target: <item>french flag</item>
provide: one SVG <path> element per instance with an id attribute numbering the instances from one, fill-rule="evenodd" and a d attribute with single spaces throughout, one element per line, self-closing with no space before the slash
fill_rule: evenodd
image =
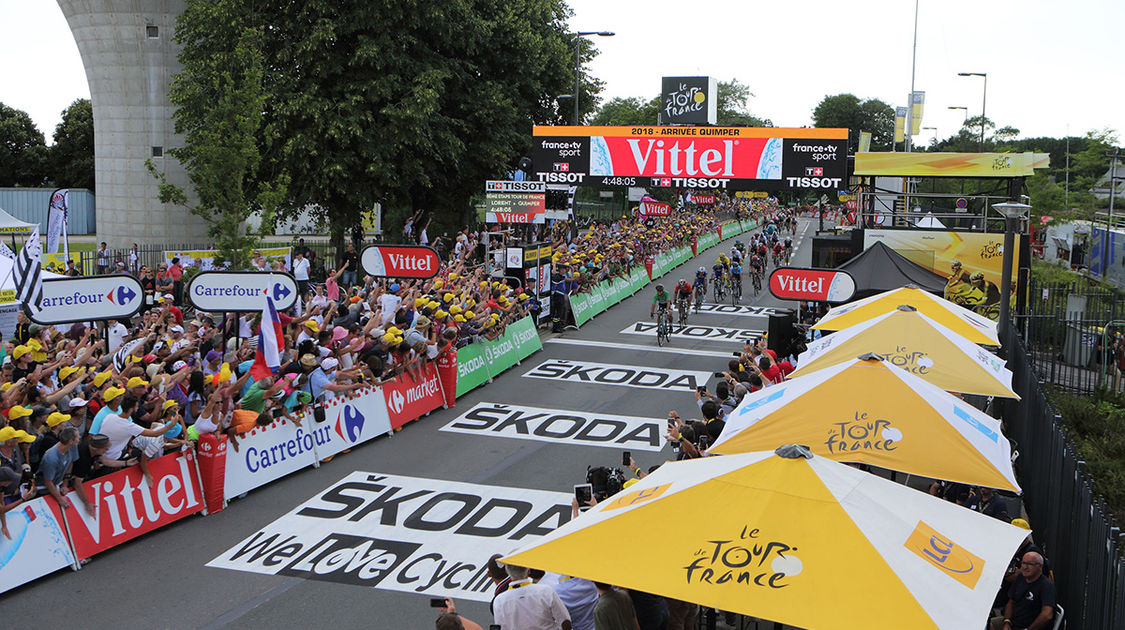
<path id="1" fill-rule="evenodd" d="M 281 361 L 281 352 L 284 345 L 284 337 L 281 323 L 273 301 L 270 297 L 266 295 L 266 304 L 263 308 L 259 336 L 254 363 L 250 369 L 250 374 L 253 379 L 258 380 L 276 374 L 280 367 Z"/>

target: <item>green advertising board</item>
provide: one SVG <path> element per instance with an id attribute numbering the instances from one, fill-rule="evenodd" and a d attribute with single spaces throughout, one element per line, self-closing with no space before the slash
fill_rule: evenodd
<path id="1" fill-rule="evenodd" d="M 490 376 L 487 360 L 485 356 L 485 343 L 476 343 L 464 347 L 457 350 L 457 364 L 458 374 L 456 396 L 460 397 L 465 394 L 488 381 Z"/>
<path id="2" fill-rule="evenodd" d="M 471 344 L 457 350 L 458 368 L 457 395 L 459 397 L 478 387 L 502 372 L 512 367 L 523 359 L 542 348 L 542 343 L 531 317 L 527 316 L 507 327 L 503 335 L 494 340 Z"/>

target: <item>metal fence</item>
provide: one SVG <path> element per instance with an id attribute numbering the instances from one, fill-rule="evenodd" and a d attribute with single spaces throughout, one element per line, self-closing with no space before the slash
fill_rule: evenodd
<path id="1" fill-rule="evenodd" d="M 1003 416 L 1006 432 L 1020 452 L 1017 467 L 1024 493 L 1024 503 L 1035 533 L 1035 539 L 1052 563 L 1059 604 L 1064 607 L 1067 627 L 1072 630 L 1125 629 L 1125 560 L 1122 555 L 1120 529 L 1107 509 L 1103 499 L 1094 493 L 1092 482 L 1049 397 L 1036 367 L 1036 361 L 1015 327 L 1010 327 L 1004 344 L 1008 347 L 1008 367 L 1013 371 L 1013 388 L 1021 397 L 1020 402 L 1006 402 Z"/>
<path id="2" fill-rule="evenodd" d="M 1117 387 L 1125 384 L 1125 380 L 1118 379 L 1113 368 L 1113 343 L 1125 333 L 1125 293 L 1086 282 L 1041 284 L 1032 280 L 1028 285 L 1026 312 L 1018 316 L 1032 363 L 1042 379 L 1064 391 L 1086 395 L 1101 387 Z"/>

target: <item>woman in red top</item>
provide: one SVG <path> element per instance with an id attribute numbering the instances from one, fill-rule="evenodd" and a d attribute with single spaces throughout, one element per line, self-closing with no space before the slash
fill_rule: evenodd
<path id="1" fill-rule="evenodd" d="M 180 263 L 180 259 L 177 257 L 172 259 L 171 265 L 169 267 L 167 273 L 173 282 L 173 289 L 174 303 L 178 305 L 183 303 L 183 283 L 182 281 L 183 269 Z M 180 321 L 183 320 L 181 315 Z"/>

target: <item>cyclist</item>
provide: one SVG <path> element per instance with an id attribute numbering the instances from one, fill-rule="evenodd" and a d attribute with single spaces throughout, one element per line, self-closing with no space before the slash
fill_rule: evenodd
<path id="1" fill-rule="evenodd" d="M 650 309 L 650 317 L 651 319 L 659 306 L 659 317 L 667 321 L 671 326 L 671 316 L 668 308 L 670 299 L 670 295 L 665 290 L 662 284 L 655 287 L 655 292 Z"/>
<path id="2" fill-rule="evenodd" d="M 682 277 L 674 288 L 674 295 L 677 307 L 685 319 L 688 312 L 693 290 L 693 286 L 684 279 Z"/>
<path id="3" fill-rule="evenodd" d="M 732 286 L 736 292 L 736 295 L 740 296 L 742 287 L 741 282 L 742 266 L 740 260 L 732 260 L 730 271 L 732 283 Z"/>
<path id="4" fill-rule="evenodd" d="M 732 263 L 736 262 L 740 263 L 742 259 L 742 252 L 736 247 L 732 248 L 730 256 Z"/>
<path id="5" fill-rule="evenodd" d="M 774 262 L 776 266 L 781 260 L 784 249 L 783 245 L 780 241 L 776 241 L 773 247 L 773 252 Z"/>
<path id="6" fill-rule="evenodd" d="M 764 271 L 764 265 L 761 257 L 755 253 L 751 258 L 749 262 L 749 272 L 753 275 L 755 282 L 755 287 L 759 286 L 761 277 Z"/>
<path id="7" fill-rule="evenodd" d="M 786 236 L 784 240 L 785 260 L 788 262 L 791 258 L 793 251 L 793 244 L 791 236 Z"/>
<path id="8" fill-rule="evenodd" d="M 712 268 L 714 274 L 713 279 L 716 282 L 721 282 L 723 274 L 729 267 L 730 263 L 730 259 L 724 254 L 720 253 L 715 263 Z"/>
<path id="9" fill-rule="evenodd" d="M 707 276 L 705 268 L 701 266 L 697 270 L 693 284 L 697 287 L 704 293 L 706 292 L 707 284 Z"/>

